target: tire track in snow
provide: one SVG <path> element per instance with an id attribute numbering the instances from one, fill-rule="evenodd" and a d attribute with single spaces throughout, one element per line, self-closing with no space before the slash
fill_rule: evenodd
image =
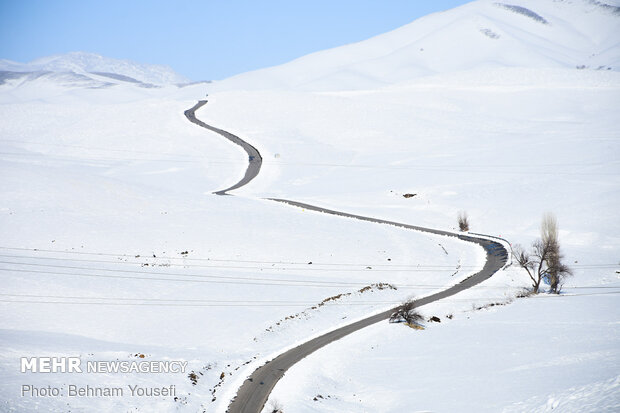
<path id="1" fill-rule="evenodd" d="M 255 370 L 239 389 L 227 409 L 227 413 L 260 413 L 264 407 L 272 390 L 288 369 L 296 363 L 320 348 L 332 342 L 361 329 L 389 318 L 397 308 L 393 308 L 323 334 L 281 354 Z M 274 198 L 266 198 L 269 200 L 321 213 L 369 222 L 394 226 L 437 235 L 453 237 L 480 245 L 486 251 L 486 262 L 481 270 L 464 280 L 444 290 L 416 300 L 416 308 L 454 295 L 478 284 L 489 278 L 506 264 L 507 252 L 503 245 L 498 242 L 480 237 L 460 234 L 369 217 L 328 209 L 296 201 Z M 207 100 L 201 100 L 193 107 L 185 111 L 185 115 L 191 122 L 216 133 L 242 147 L 248 155 L 249 163 L 244 176 L 238 183 L 226 189 L 214 193 L 218 195 L 229 195 L 227 192 L 240 188 L 248 183 L 258 175 L 263 160 L 256 148 L 231 133 L 206 124 L 196 118 L 195 111 L 206 104 Z"/>

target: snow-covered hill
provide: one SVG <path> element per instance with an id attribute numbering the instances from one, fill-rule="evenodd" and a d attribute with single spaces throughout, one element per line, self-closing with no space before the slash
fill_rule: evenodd
<path id="1" fill-rule="evenodd" d="M 78 52 L 40 58 L 24 64 L 0 59 L 0 83 L 15 80 L 27 81 L 46 77 L 53 81 L 59 81 L 65 84 L 81 84 L 88 87 L 102 87 L 121 82 L 150 87 L 157 85 L 186 84 L 189 80 L 175 72 L 169 67 L 161 65 L 149 65 L 137 63 L 127 60 L 112 59 L 91 53 Z"/>
<path id="2" fill-rule="evenodd" d="M 302 90 L 360 89 L 396 83 L 427 75 L 466 70 L 483 67 L 510 67 L 581 68 L 603 70 L 620 70 L 620 2 L 586 0 L 479 0 L 451 10 L 427 16 L 395 30 L 361 42 L 311 54 L 283 65 L 239 75 L 221 82 L 215 89 L 258 89 L 291 88 Z"/>
<path id="3" fill-rule="evenodd" d="M 480 268 L 482 249 L 460 241 L 292 208 L 264 198 L 288 198 L 351 213 L 443 229 L 455 229 L 457 211 L 467 211 L 472 229 L 527 245 L 538 236 L 541 213 L 552 210 L 559 218 L 562 249 L 575 274 L 564 286 L 564 294 L 514 298 L 530 282 L 526 273 L 513 264 L 472 290 L 423 309 L 424 315 L 442 318 L 420 332 L 385 322 L 317 351 L 288 372 L 272 393 L 288 412 L 518 411 L 533 412 L 618 411 L 620 400 L 620 325 L 618 313 L 620 237 L 620 177 L 618 1 L 483 0 L 415 21 L 405 27 L 367 41 L 310 55 L 282 66 L 242 75 L 215 84 L 157 87 L 180 81 L 166 70 L 82 54 L 40 59 L 27 65 L 0 62 L 0 242 L 2 294 L 0 310 L 0 411 L 94 411 L 223 412 L 248 373 L 277 353 L 322 332 L 392 306 L 413 295 L 420 297 L 453 284 Z M 190 364 L 184 374 L 20 374 L 20 356 L 79 356 L 84 360 L 184 360 Z M 178 397 L 21 397 L 20 385 L 64 387 L 68 383 L 96 386 L 176 386 Z M 260 173 L 250 184 L 223 198 L 212 193 L 240 180 L 249 158 L 238 146 L 189 122 L 183 114 L 207 93 L 210 101 L 195 113 L 203 121 L 236 134 L 255 146 L 264 158 Z M 365 288 L 378 282 L 394 284 L 398 290 Z"/>

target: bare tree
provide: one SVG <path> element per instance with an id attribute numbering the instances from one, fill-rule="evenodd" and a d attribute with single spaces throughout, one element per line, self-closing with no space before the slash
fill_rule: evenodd
<path id="1" fill-rule="evenodd" d="M 397 308 L 395 312 L 391 315 L 390 320 L 391 321 L 405 320 L 406 323 L 413 324 L 418 323 L 424 320 L 423 316 L 415 310 L 417 305 L 415 299 L 410 299 Z"/>
<path id="2" fill-rule="evenodd" d="M 468 217 L 466 212 L 462 211 L 458 213 L 457 219 L 459 227 L 459 230 L 463 232 L 469 231 L 469 222 Z"/>
<path id="3" fill-rule="evenodd" d="M 542 242 L 547 245 L 549 250 L 545 260 L 547 267 L 547 276 L 550 286 L 550 292 L 555 293 L 560 293 L 565 277 L 572 275 L 572 270 L 561 261 L 564 257 L 560 250 L 560 246 L 558 236 L 558 226 L 557 221 L 554 215 L 550 213 L 546 213 L 541 224 L 541 232 Z"/>
<path id="4" fill-rule="evenodd" d="M 538 293 L 541 282 L 546 279 L 550 286 L 550 292 L 555 293 L 559 293 L 566 277 L 572 274 L 571 269 L 561 261 L 564 257 L 560 250 L 558 235 L 558 227 L 556 218 L 552 214 L 548 213 L 543 216 L 541 227 L 541 239 L 537 240 L 533 242 L 531 252 L 525 251 L 518 243 L 513 249 L 513 254 L 519 265 L 526 270 L 531 279 L 534 293 Z"/>

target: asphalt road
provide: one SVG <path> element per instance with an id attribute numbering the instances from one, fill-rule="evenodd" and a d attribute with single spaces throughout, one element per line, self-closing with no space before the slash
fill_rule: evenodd
<path id="1" fill-rule="evenodd" d="M 272 390 L 288 369 L 305 357 L 324 346 L 358 330 L 389 318 L 396 309 L 396 307 L 329 332 L 302 344 L 279 355 L 254 371 L 240 388 L 228 408 L 227 413 L 260 413 L 264 406 Z M 290 200 L 269 198 L 270 200 L 322 213 L 386 225 L 391 225 L 417 231 L 458 238 L 464 241 L 475 243 L 483 247 L 486 252 L 486 263 L 480 271 L 457 284 L 434 294 L 416 300 L 416 308 L 435 301 L 449 297 L 478 284 L 489 278 L 506 264 L 508 253 L 501 243 L 480 237 L 469 235 L 462 235 L 449 232 L 337 211 Z M 245 185 L 258 175 L 262 162 L 260 155 L 254 147 L 233 134 L 206 124 L 195 117 L 195 111 L 208 102 L 203 100 L 185 112 L 186 117 L 193 123 L 219 134 L 242 147 L 248 154 L 250 160 L 244 178 L 232 187 L 216 192 L 219 195 L 228 195 L 227 192 Z"/>
<path id="2" fill-rule="evenodd" d="M 228 195 L 227 192 L 241 187 L 247 184 L 257 176 L 260 170 L 262 163 L 262 157 L 256 148 L 235 135 L 223 130 L 209 125 L 196 118 L 195 111 L 206 104 L 208 100 L 201 100 L 194 106 L 184 112 L 189 121 L 214 132 L 219 134 L 234 143 L 242 147 L 248 155 L 248 165 L 245 174 L 241 180 L 229 188 L 215 192 L 218 195 Z"/>
<path id="3" fill-rule="evenodd" d="M 263 408 L 272 390 L 288 369 L 305 357 L 324 346 L 345 336 L 366 327 L 381 321 L 387 320 L 396 308 L 372 316 L 324 334 L 283 353 L 255 370 L 238 391 L 228 409 L 228 413 L 259 413 Z M 481 238 L 455 234 L 439 230 L 430 229 L 389 221 L 340 212 L 293 201 L 278 199 L 271 199 L 278 202 L 282 202 L 309 210 L 382 224 L 386 224 L 446 236 L 457 237 L 462 240 L 475 243 L 483 247 L 487 253 L 486 262 L 482 270 L 453 286 L 431 295 L 416 300 L 416 308 L 449 297 L 478 284 L 489 278 L 506 264 L 507 258 L 507 251 L 500 243 Z"/>

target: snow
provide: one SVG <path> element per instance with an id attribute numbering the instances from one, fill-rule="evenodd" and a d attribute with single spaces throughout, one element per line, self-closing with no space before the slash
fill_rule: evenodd
<path id="1" fill-rule="evenodd" d="M 619 408 L 618 260 L 620 244 L 616 207 L 620 194 L 617 121 L 620 86 L 617 12 L 599 1 L 511 1 L 502 5 L 483 0 L 428 17 L 367 41 L 307 56 L 285 65 L 242 75 L 218 83 L 176 86 L 180 79 L 163 69 L 80 54 L 38 60 L 26 66 L 5 61 L 0 66 L 9 73 L 0 85 L 0 261 L 3 289 L 0 299 L 0 411 L 224 411 L 239 386 L 256 367 L 278 354 L 324 332 L 394 306 L 408 298 L 430 294 L 462 280 L 482 266 L 485 254 L 479 246 L 449 238 L 312 212 L 265 200 L 270 197 L 291 199 L 345 212 L 454 231 L 458 211 L 468 211 L 473 232 L 503 237 L 526 246 L 538 236 L 541 214 L 551 210 L 559 218 L 561 246 L 575 272 L 561 296 L 516 297 L 530 283 L 525 273 L 512 265 L 477 287 L 423 308 L 423 315 L 442 318 L 421 331 L 381 322 L 321 349 L 290 369 L 271 394 L 288 411 L 615 411 Z M 22 374 L 17 367 L 22 356 L 79 356 L 86 360 L 136 360 L 137 353 L 149 360 L 183 360 L 189 363 L 185 374 Z M 178 398 L 20 398 L 21 384 L 65 386 L 69 384 L 176 386 Z M 259 149 L 264 161 L 258 178 L 228 197 L 212 194 L 237 182 L 246 170 L 247 154 L 221 137 L 189 122 L 183 114 L 208 92 L 209 103 L 195 113 L 200 120 L 240 136 Z M 398 287 L 366 290 L 380 282 Z M 199 377 L 196 386 L 187 377 L 192 370 Z"/>
<path id="2" fill-rule="evenodd" d="M 452 320 L 445 318 L 442 310 L 430 305 L 422 311 L 426 316 L 439 315 L 442 323 L 429 323 L 425 331 L 416 331 L 401 325 L 377 324 L 322 349 L 294 366 L 274 390 L 270 399 L 279 401 L 285 411 L 308 412 L 356 412 L 369 411 L 384 412 L 469 411 L 492 412 L 563 412 L 586 411 L 608 412 L 617 411 L 620 406 L 619 343 L 617 296 L 567 296 L 560 297 L 539 296 L 519 300 L 509 305 L 474 312 L 466 308 L 454 313 Z M 589 289 L 586 294 L 599 292 Z"/>
<path id="3" fill-rule="evenodd" d="M 605 3 L 585 0 L 566 1 L 536 0 L 523 0 L 501 3 L 494 0 L 479 0 L 444 12 L 432 14 L 392 31 L 361 42 L 311 54 L 279 66 L 238 75 L 214 85 L 212 91 L 232 89 L 255 90 L 290 89 L 307 91 L 352 90 L 390 85 L 434 74 L 449 73 L 483 67 L 572 68 L 578 67 L 619 71 L 620 65 L 617 40 L 620 36 L 619 14 Z M 538 18 L 546 20 L 547 24 L 541 24 Z"/>
<path id="4" fill-rule="evenodd" d="M 216 384 L 220 373 L 232 374 L 247 360 L 262 360 L 283 347 L 373 312 L 392 307 L 411 294 L 437 290 L 472 273 L 484 260 L 480 247 L 437 237 L 313 213 L 253 198 L 215 196 L 212 192 L 237 179 L 246 158 L 236 147 L 188 122 L 182 114 L 201 94 L 183 89 L 73 89 L 37 100 L 25 99 L 23 86 L 12 90 L 15 101 L 2 106 L 2 227 L 5 234 L 1 248 L 5 300 L 1 320 L 6 349 L 0 364 L 8 383 L 20 383 L 20 374 L 13 368 L 19 355 L 61 350 L 67 341 L 73 344 L 61 353 L 98 359 L 116 357 L 125 360 L 130 354 L 148 353 L 150 358 L 178 356 L 190 362 L 191 369 L 204 373 L 197 396 L 185 374 L 174 378 L 189 407 L 212 406 L 209 388 Z M 424 287 L 357 293 L 362 287 L 387 280 L 398 285 L 411 284 L 407 271 L 412 267 L 421 270 L 416 282 Z M 40 406 L 40 400 L 14 399 L 15 385 L 1 388 L 8 407 L 26 412 Z M 115 409 L 122 400 L 70 400 L 71 408 Z M 326 298 L 351 291 L 352 295 L 317 310 L 309 309 Z M 154 375 L 139 380 L 169 386 L 171 377 Z M 272 333 L 264 331 L 279 320 L 307 309 L 303 316 L 279 324 Z M 157 400 L 145 399 L 140 409 L 168 409 Z M 135 377 L 115 376 L 113 382 L 133 384 Z M 63 336 L 55 347 L 41 347 L 36 343 L 54 341 L 57 335 Z M 54 400 L 45 408 L 62 410 L 65 400 Z M 98 340 L 114 350 L 93 348 L 90 340 Z M 443 265 L 441 283 L 433 265 Z M 92 304 L 48 304 L 39 302 L 83 302 Z M 98 376 L 88 379 L 77 378 L 84 384 L 102 379 Z M 224 406 L 228 400 L 216 392 L 217 402 Z M 249 302 L 251 308 L 228 305 Z M 226 391 L 236 390 L 231 378 Z M 63 376 L 52 376 L 64 384 Z M 68 300 L 57 297 L 83 297 Z"/>
<path id="5" fill-rule="evenodd" d="M 546 208 L 555 212 L 565 233 L 565 246 L 578 261 L 589 261 L 585 255 L 598 252 L 576 251 L 587 237 L 617 251 L 618 239 L 614 205 L 618 192 L 617 133 L 614 127 L 620 83 L 618 73 L 551 69 L 543 70 L 500 69 L 464 72 L 451 76 L 440 76 L 379 90 L 314 94 L 266 92 L 228 92 L 219 94 L 198 113 L 205 121 L 229 127 L 233 125 L 240 134 L 255 137 L 265 157 L 265 169 L 272 165 L 279 169 L 277 177 L 259 176 L 254 184 L 239 191 L 248 194 L 260 193 L 272 197 L 289 197 L 367 215 L 380 216 L 408 222 L 412 220 L 424 226 L 439 227 L 452 222 L 458 210 L 467 210 L 477 232 L 499 235 L 527 244 L 538 234 L 539 219 Z M 408 199 L 401 197 L 406 192 L 417 193 L 416 197 Z M 590 208 L 599 212 L 583 219 Z M 546 191 L 531 190 L 542 183 Z M 516 217 L 505 223 L 505 216 Z M 524 197 L 528 202 L 515 202 Z M 365 185 L 358 190 L 360 180 Z"/>
<path id="6" fill-rule="evenodd" d="M 172 84 L 184 84 L 189 83 L 188 79 L 178 74 L 167 66 L 139 64 L 131 61 L 104 57 L 93 53 L 77 52 L 73 52 L 65 54 L 50 56 L 36 59 L 28 63 L 19 63 L 6 60 L 0 60 L 0 71 L 15 72 L 42 72 L 67 73 L 87 76 L 94 75 L 132 82 L 141 82 L 147 84 L 161 85 Z"/>

